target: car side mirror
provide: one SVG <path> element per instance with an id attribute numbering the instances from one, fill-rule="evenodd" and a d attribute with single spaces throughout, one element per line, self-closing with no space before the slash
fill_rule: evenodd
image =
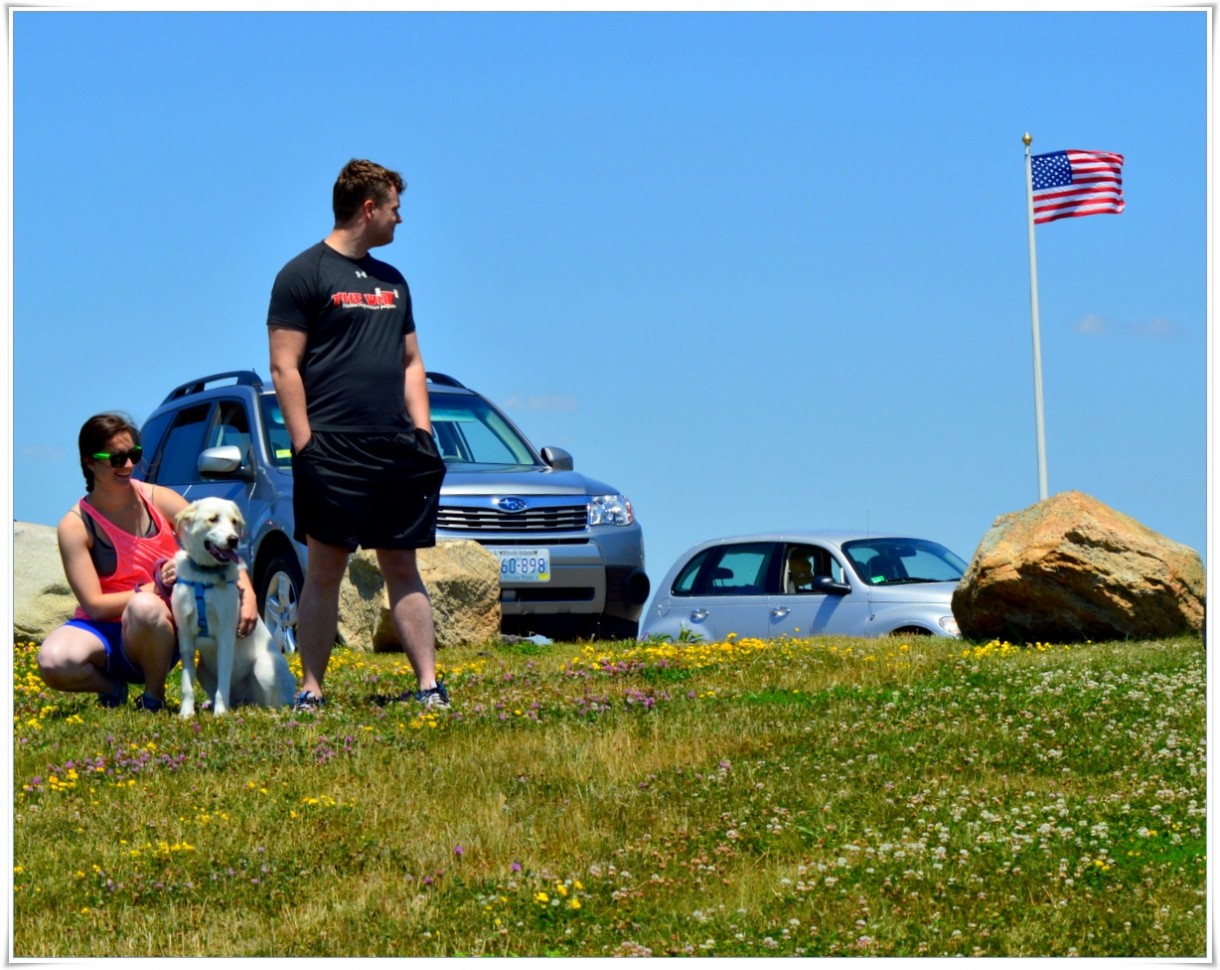
<path id="1" fill-rule="evenodd" d="M 253 478 L 251 471 L 243 468 L 243 456 L 240 448 L 234 445 L 227 445 L 209 448 L 200 453 L 197 464 L 198 471 L 205 476 Z"/>
<path id="2" fill-rule="evenodd" d="M 822 594 L 835 595 L 845 595 L 851 592 L 851 588 L 849 584 L 837 582 L 829 576 L 822 575 L 813 578 L 811 586 L 813 592 Z"/>
<path id="3" fill-rule="evenodd" d="M 574 471 L 574 460 L 571 454 L 562 448 L 548 447 L 543 448 L 541 452 L 544 461 L 556 471 Z"/>

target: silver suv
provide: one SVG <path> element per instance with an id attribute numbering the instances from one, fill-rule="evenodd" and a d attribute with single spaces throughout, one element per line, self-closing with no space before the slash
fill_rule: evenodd
<path id="1" fill-rule="evenodd" d="M 612 487 L 574 472 L 572 456 L 561 448 L 536 449 L 497 407 L 450 376 L 428 373 L 433 433 L 447 465 L 438 518 L 438 539 L 474 539 L 498 556 L 501 563 L 502 629 L 508 633 L 541 633 L 558 637 L 634 638 L 650 585 L 644 570 L 643 535 L 629 500 Z M 295 651 L 296 608 L 307 551 L 293 535 L 291 453 L 289 435 L 273 390 L 254 371 L 233 371 L 198 379 L 174 388 L 140 430 L 145 456 L 139 477 L 173 488 L 191 501 L 209 494 L 233 500 L 241 507 L 249 528 L 241 554 L 249 567 L 262 615 L 284 651 Z"/>

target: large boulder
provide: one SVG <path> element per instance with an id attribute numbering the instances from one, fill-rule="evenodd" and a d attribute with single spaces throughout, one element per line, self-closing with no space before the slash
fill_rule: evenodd
<path id="1" fill-rule="evenodd" d="M 469 540 L 441 541 L 434 547 L 417 551 L 417 563 L 431 599 L 437 647 L 491 642 L 498 639 L 500 631 L 500 560 L 478 543 Z M 388 595 L 375 552 L 359 550 L 350 557 L 348 569 L 340 589 L 340 637 L 351 649 L 400 652 L 402 646 L 391 622 Z"/>
<path id="2" fill-rule="evenodd" d="M 45 636 L 72 616 L 77 604 L 65 577 L 54 527 L 15 521 L 13 548 L 13 580 L 14 640 L 42 642 Z"/>
<path id="3" fill-rule="evenodd" d="M 1151 639 L 1203 631 L 1206 591 L 1204 566 L 1198 554 L 1079 491 L 1057 494 L 1022 511 L 999 516 L 984 536 L 953 596 L 952 609 L 964 636 L 973 639 L 1003 639 L 1015 642 L 1075 642 L 1120 639 Z"/>

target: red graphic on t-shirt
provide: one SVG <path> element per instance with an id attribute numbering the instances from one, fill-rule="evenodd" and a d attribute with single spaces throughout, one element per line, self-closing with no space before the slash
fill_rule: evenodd
<path id="1" fill-rule="evenodd" d="M 393 290 L 385 291 L 378 289 L 372 293 L 350 292 L 335 292 L 331 298 L 333 306 L 352 307 L 357 306 L 378 309 L 394 309 L 397 293 Z"/>

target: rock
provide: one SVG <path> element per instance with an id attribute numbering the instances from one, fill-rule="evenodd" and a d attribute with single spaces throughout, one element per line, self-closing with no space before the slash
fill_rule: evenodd
<path id="1" fill-rule="evenodd" d="M 1203 633 L 1206 591 L 1204 566 L 1197 552 L 1163 536 L 1081 492 L 1071 491 L 1053 496 L 1022 511 L 999 516 L 984 536 L 953 596 L 952 609 L 964 636 L 973 639 L 1003 639 L 1014 642 L 1072 642 L 1154 638 Z"/>
<path id="2" fill-rule="evenodd" d="M 418 564 L 432 603 L 437 647 L 496 641 L 499 636 L 501 619 L 500 602 L 500 564 L 498 558 L 477 543 L 469 540 L 441 541 L 433 548 L 418 550 Z M 349 646 L 357 650 L 400 651 L 402 647 L 390 619 L 389 602 L 384 581 L 374 551 L 359 550 L 350 557 L 348 570 L 340 589 L 340 637 Z"/>
<path id="3" fill-rule="evenodd" d="M 419 565 L 432 601 L 438 646 L 496 641 L 500 631 L 499 560 L 476 542 L 462 540 L 419 551 Z M 14 523 L 13 569 L 14 639 L 39 641 L 73 615 L 77 601 L 65 579 L 54 527 L 21 522 Z M 353 648 L 367 650 L 401 650 L 391 623 L 385 586 L 374 553 L 361 551 L 353 555 L 340 594 L 340 636 Z"/>
<path id="4" fill-rule="evenodd" d="M 77 604 L 64 573 L 54 527 L 22 522 L 14 522 L 13 577 L 14 636 L 16 640 L 41 642 L 44 637 L 72 616 Z"/>

